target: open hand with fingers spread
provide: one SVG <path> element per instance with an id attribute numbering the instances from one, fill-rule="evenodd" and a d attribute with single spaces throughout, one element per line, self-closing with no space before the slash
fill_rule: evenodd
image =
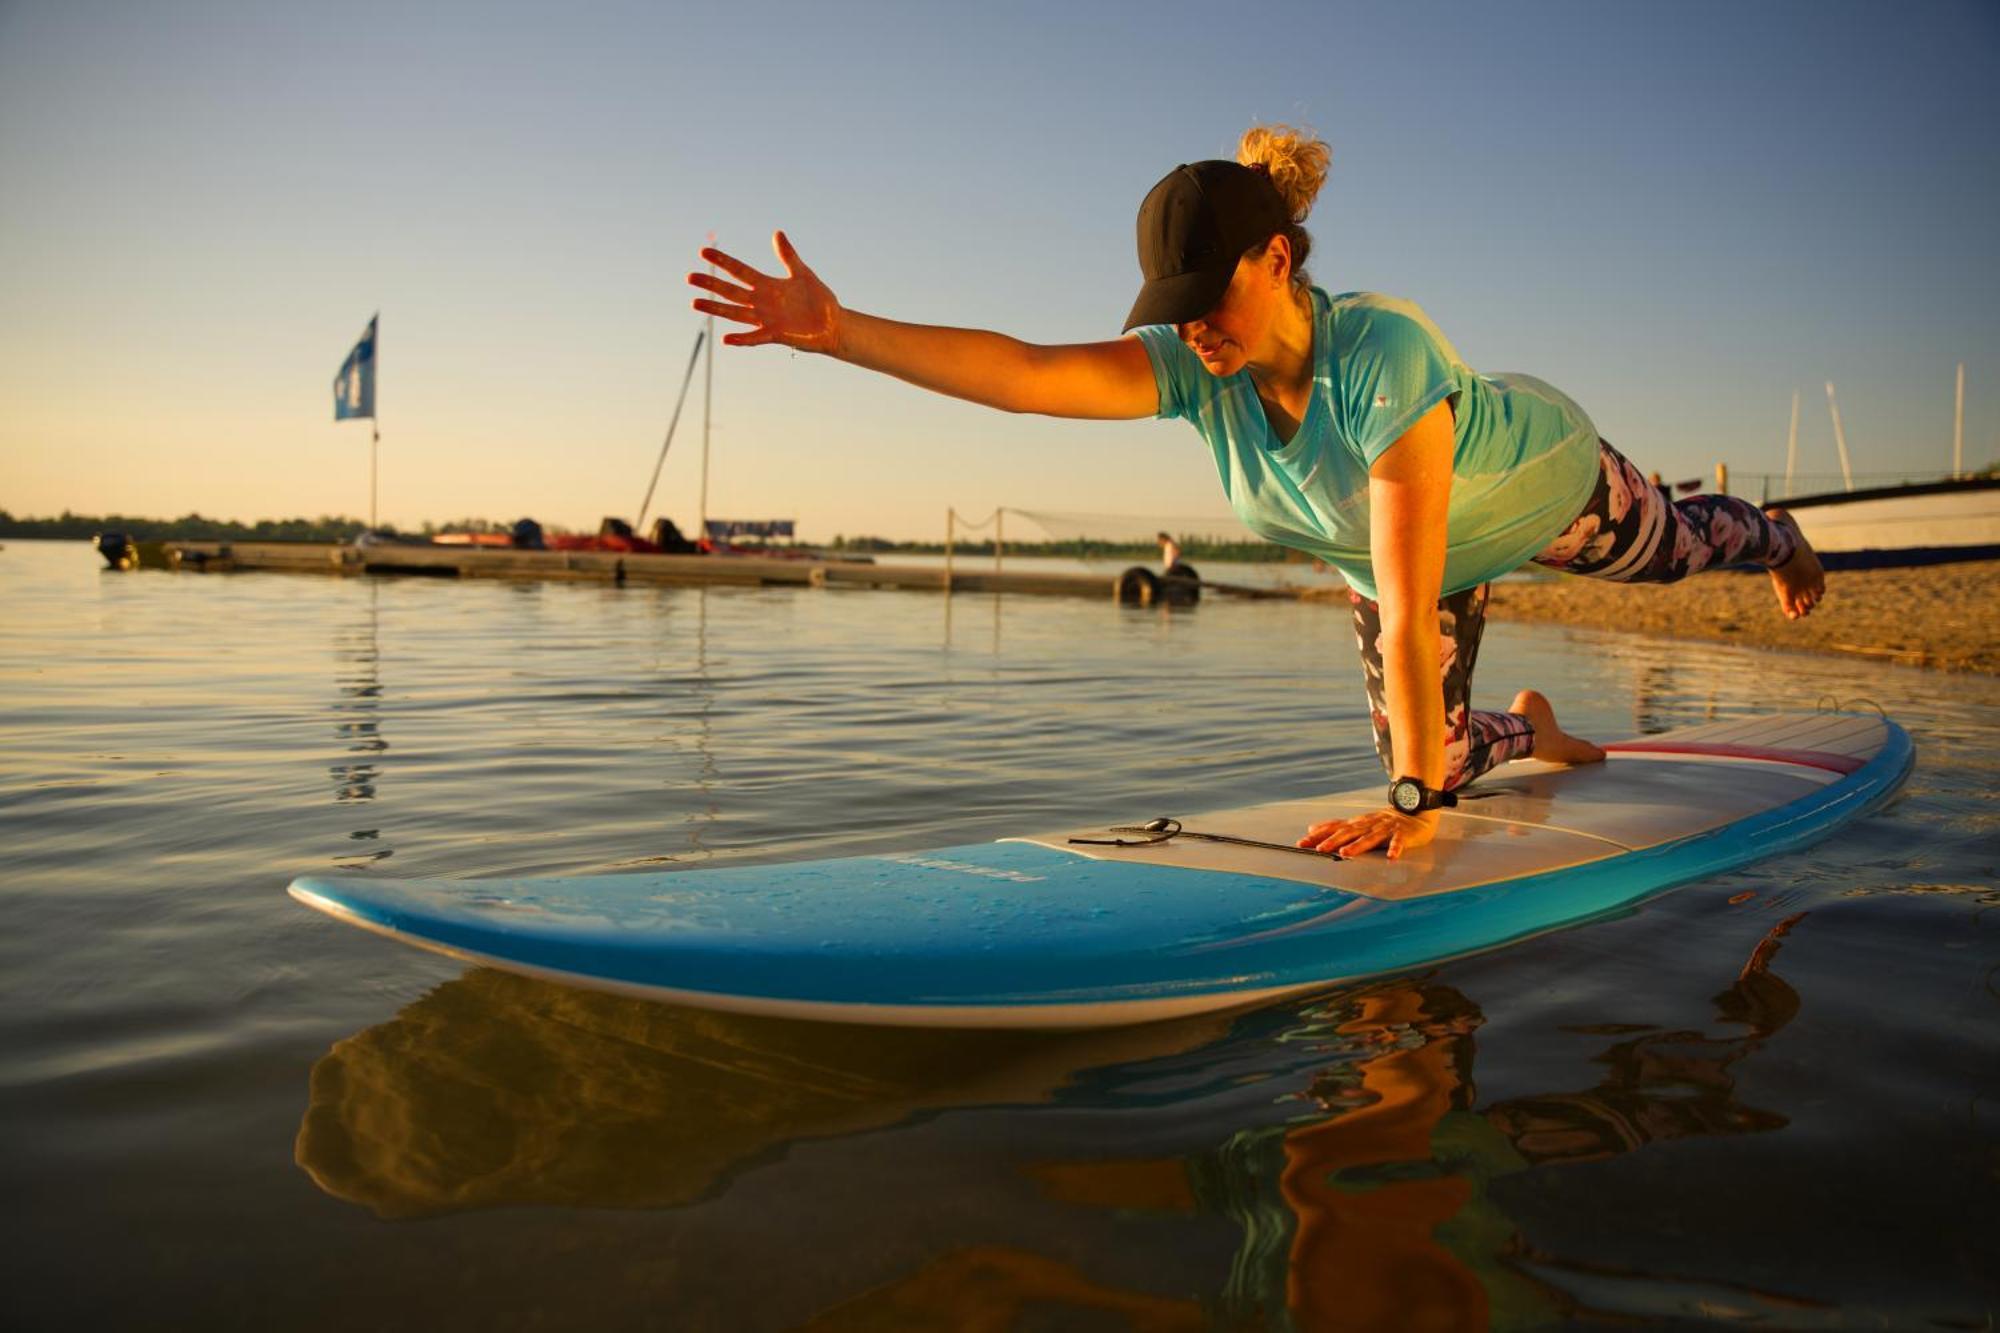
<path id="1" fill-rule="evenodd" d="M 773 248 L 786 273 L 783 277 L 768 275 L 719 250 L 705 247 L 699 254 L 734 280 L 703 273 L 689 273 L 687 283 L 723 299 L 695 299 L 691 304 L 695 310 L 751 326 L 749 330 L 726 334 L 722 342 L 736 346 L 778 344 L 805 351 L 830 352 L 837 350 L 842 310 L 835 296 L 801 258 L 781 230 L 773 234 Z"/>
<path id="2" fill-rule="evenodd" d="M 1388 859 L 1398 859 L 1404 851 L 1428 844 L 1435 836 L 1438 811 L 1413 816 L 1386 808 L 1356 816 L 1313 823 L 1296 846 L 1352 858 L 1385 845 Z"/>

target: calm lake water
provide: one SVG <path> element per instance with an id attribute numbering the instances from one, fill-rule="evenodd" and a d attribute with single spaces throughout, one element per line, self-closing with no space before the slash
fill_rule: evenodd
<path id="1" fill-rule="evenodd" d="M 1194 566 L 1211 583 L 1266 588 L 1345 590 L 1345 583 L 1331 567 L 1302 560 L 1279 563 L 1249 563 L 1193 561 Z M 1003 570 L 1095 575 L 1109 579 L 1138 562 L 1156 571 L 1160 568 L 1156 557 L 1082 560 L 1006 554 L 1000 566 Z M 940 555 L 889 553 L 875 558 L 881 564 L 943 568 L 946 560 Z M 966 556 L 962 551 L 955 558 L 954 567 L 962 571 L 985 572 L 996 568 L 992 554 Z"/>
<path id="2" fill-rule="evenodd" d="M 9 542 L 0 555 L 0 1031 L 0 1177 L 12 1222 L 0 1322 L 14 1328 L 1305 1329 L 1741 1324 L 1779 1328 L 1991 1328 L 2000 1312 L 2000 681 L 1835 660 L 1498 623 L 1481 653 L 1480 699 L 1543 686 L 1576 729 L 1605 739 L 1834 697 L 1874 700 L 1914 733 L 1919 764 L 1902 797 L 1813 849 L 1680 889 L 1630 914 L 1427 971 L 1225 1018 L 1068 1036 L 870 1031 L 705 1015 L 475 970 L 340 926 L 284 896 L 291 876 L 338 867 L 401 875 L 573 874 L 924 848 L 1067 824 L 1302 796 L 1378 780 L 1347 616 L 1324 606 L 1211 599 L 1191 612 L 993 596 L 101 572 L 86 545 Z"/>

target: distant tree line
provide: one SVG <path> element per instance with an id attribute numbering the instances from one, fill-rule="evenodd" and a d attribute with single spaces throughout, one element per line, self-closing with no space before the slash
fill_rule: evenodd
<path id="1" fill-rule="evenodd" d="M 80 515 L 65 509 L 58 517 L 17 517 L 0 509 L 0 538 L 88 540 L 101 532 L 121 532 L 135 540 L 350 541 L 369 526 L 357 517 L 327 515 L 246 522 L 214 518 L 191 512 L 175 519 L 116 514 Z M 1158 543 L 1076 538 L 1036 542 L 1007 541 L 1007 554 L 1087 560 L 1157 560 Z M 1235 562 L 1304 561 L 1307 557 L 1267 542 L 1189 537 L 1182 541 L 1182 554 L 1188 561 Z M 945 547 L 938 541 L 894 541 L 874 535 L 835 536 L 829 549 L 858 553 L 943 554 Z M 513 523 L 479 518 L 463 518 L 399 531 L 394 525 L 380 524 L 376 530 L 389 535 L 428 537 L 441 532 L 510 532 Z M 969 559 L 993 556 L 991 539 L 955 543 L 954 552 Z M 812 542 L 772 542 L 768 545 L 816 547 Z"/>
<path id="2" fill-rule="evenodd" d="M 102 532 L 121 532 L 136 540 L 292 540 L 346 542 L 369 528 L 365 521 L 355 517 L 323 515 L 316 518 L 263 519 L 252 523 L 213 518 L 194 512 L 173 519 L 114 514 L 98 516 L 76 514 L 68 510 L 53 518 L 17 517 L 0 509 L 0 537 L 86 540 Z M 430 536 L 442 531 L 507 532 L 512 524 L 469 518 L 439 524 L 427 521 L 419 528 L 401 532 L 392 524 L 379 524 L 375 530 L 392 535 Z"/>

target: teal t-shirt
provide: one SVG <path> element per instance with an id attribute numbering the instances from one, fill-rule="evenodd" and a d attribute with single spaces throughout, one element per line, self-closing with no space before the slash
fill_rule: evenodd
<path id="1" fill-rule="evenodd" d="M 1144 326 L 1135 331 L 1149 354 L 1160 392 L 1159 416 L 1188 419 L 1209 443 L 1226 494 L 1237 515 L 1257 534 L 1328 561 L 1364 597 L 1377 597 L 1370 555 L 1368 470 L 1425 412 L 1449 398 L 1455 415 L 1455 450 L 1442 597 L 1519 568 L 1578 517 L 1599 476 L 1598 434 L 1584 411 L 1550 384 L 1519 374 L 1475 375 L 1417 305 L 1375 293 L 1332 295 L 1312 287 L 1314 391 L 1299 429 L 1290 442 L 1281 442 L 1270 427 L 1249 373 L 1213 377 L 1170 326 Z"/>

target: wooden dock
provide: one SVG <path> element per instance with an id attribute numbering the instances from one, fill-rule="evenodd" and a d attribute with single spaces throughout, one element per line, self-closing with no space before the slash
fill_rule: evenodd
<path id="1" fill-rule="evenodd" d="M 384 545 L 360 546 L 305 542 L 175 541 L 164 544 L 171 567 L 188 572 L 262 571 L 296 573 L 606 581 L 618 584 L 846 587 L 970 593 L 992 592 L 1119 599 L 1121 576 L 1013 571 L 961 564 L 950 570 L 848 561 L 581 551 L 552 551 L 450 546 Z M 1202 590 L 1249 597 L 1296 598 L 1297 591 L 1202 582 Z"/>

